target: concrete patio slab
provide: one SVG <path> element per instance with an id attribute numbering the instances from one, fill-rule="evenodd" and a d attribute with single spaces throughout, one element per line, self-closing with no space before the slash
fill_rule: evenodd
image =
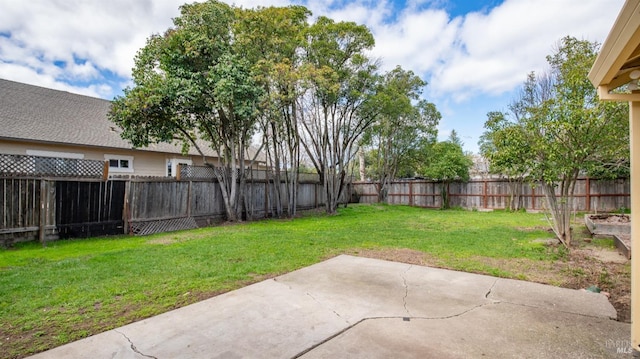
<path id="1" fill-rule="evenodd" d="M 614 321 L 615 310 L 603 295 L 514 280 L 344 255 L 182 308 L 112 330 L 38 354 L 31 358 L 322 358 L 330 357 L 381 358 L 395 357 L 416 358 L 510 358 L 514 357 L 547 358 L 561 357 L 574 358 L 625 357 L 628 353 L 630 325 Z"/>

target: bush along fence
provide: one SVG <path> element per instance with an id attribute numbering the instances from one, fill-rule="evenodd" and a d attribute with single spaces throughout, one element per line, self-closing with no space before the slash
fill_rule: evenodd
<path id="1" fill-rule="evenodd" d="M 145 234 L 200 227 L 224 220 L 225 214 L 220 187 L 217 181 L 206 173 L 206 169 L 189 166 L 181 169 L 179 178 L 107 177 L 104 172 L 109 167 L 92 163 L 93 172 L 85 172 L 78 176 L 77 167 L 70 163 L 84 160 L 65 160 L 62 169 L 55 171 L 35 171 L 35 167 L 10 171 L 0 161 L 0 244 L 7 246 L 19 241 L 40 240 L 43 244 L 47 241 L 62 238 L 122 234 Z M 251 171 L 246 182 L 247 195 L 245 205 L 247 215 L 253 218 L 270 217 L 276 207 L 272 202 L 276 185 L 266 171 Z M 322 186 L 314 176 L 302 176 L 299 183 L 298 196 L 298 209 L 313 209 L 324 205 Z M 17 160 L 31 163 L 35 161 L 14 157 L 11 163 Z"/>
<path id="2" fill-rule="evenodd" d="M 441 190 L 444 185 L 451 207 L 459 207 L 469 209 L 487 210 L 496 209 L 523 209 L 531 211 L 545 210 L 545 199 L 541 189 L 534 184 L 526 183 L 514 183 L 504 179 L 483 179 L 466 182 L 455 182 L 448 185 L 438 182 L 418 180 L 395 181 L 389 187 L 387 202 L 391 204 L 399 204 L 431 208 L 441 208 Z M 616 211 L 630 208 L 630 179 L 602 180 L 586 178 L 580 178 L 576 184 L 575 192 L 574 211 L 599 212 Z M 377 183 L 373 182 L 353 182 L 352 187 L 356 203 L 378 203 Z"/>

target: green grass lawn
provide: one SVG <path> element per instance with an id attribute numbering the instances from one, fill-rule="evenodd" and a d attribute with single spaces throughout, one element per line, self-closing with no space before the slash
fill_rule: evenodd
<path id="1" fill-rule="evenodd" d="M 493 267 L 477 258 L 508 259 L 520 258 L 533 261 L 550 262 L 563 255 L 562 251 L 552 250 L 533 240 L 553 237 L 546 230 L 543 215 L 520 213 L 428 210 L 403 206 L 355 205 L 340 210 L 336 216 L 308 215 L 292 220 L 272 220 L 138 237 L 124 236 L 50 242 L 45 249 L 38 243 L 22 244 L 0 252 L 0 357 L 19 357 L 47 349 L 249 284 L 268 277 L 292 271 L 341 253 L 355 253 L 359 250 L 406 248 L 421 251 L 444 267 L 516 278 L 521 278 L 527 274 Z"/>

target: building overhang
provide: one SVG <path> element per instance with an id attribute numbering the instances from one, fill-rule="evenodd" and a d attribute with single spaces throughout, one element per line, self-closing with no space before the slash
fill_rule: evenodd
<path id="1" fill-rule="evenodd" d="M 625 101 L 640 101 L 640 94 L 634 83 L 630 91 L 624 86 L 640 79 L 640 0 L 627 0 L 603 45 L 588 76 L 593 85 L 598 89 L 598 94 L 602 100 Z"/>

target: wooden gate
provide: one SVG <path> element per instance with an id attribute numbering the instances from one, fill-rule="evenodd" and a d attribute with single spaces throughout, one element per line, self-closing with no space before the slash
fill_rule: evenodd
<path id="1" fill-rule="evenodd" d="M 83 237 L 118 234 L 123 234 L 123 212 L 125 185 L 124 181 L 91 182 L 73 181 L 56 181 L 56 210 L 55 221 L 58 233 L 61 238 L 76 237 Z"/>

